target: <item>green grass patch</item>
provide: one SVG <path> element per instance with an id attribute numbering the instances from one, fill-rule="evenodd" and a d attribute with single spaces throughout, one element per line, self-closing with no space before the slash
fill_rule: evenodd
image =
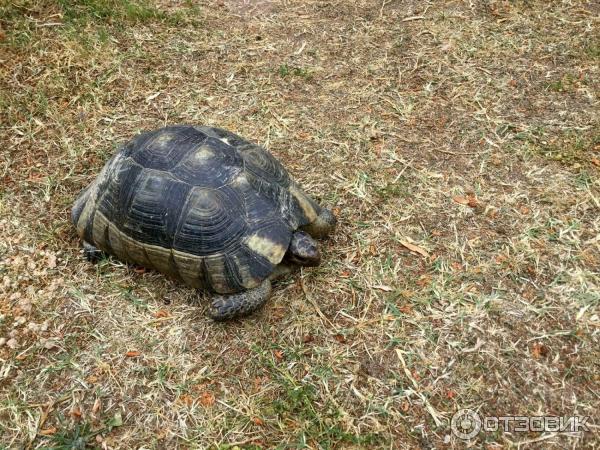
<path id="1" fill-rule="evenodd" d="M 547 160 L 555 161 L 577 169 L 591 162 L 593 157 L 597 157 L 596 150 L 600 144 L 600 135 L 596 130 L 592 129 L 592 133 L 588 132 L 568 132 L 561 136 L 550 136 L 547 131 L 525 133 L 527 136 L 515 136 L 515 138 L 525 141 L 521 149 L 527 154 L 539 156 Z"/>
<path id="2" fill-rule="evenodd" d="M 15 49 L 24 48 L 39 40 L 43 34 L 43 30 L 50 30 L 82 44 L 87 48 L 93 48 L 99 45 L 107 44 L 115 33 L 136 25 L 158 23 L 168 26 L 178 26 L 182 24 L 198 25 L 196 21 L 199 11 L 198 7 L 194 5 L 174 11 L 159 9 L 153 2 L 142 0 L 58 0 L 54 2 L 36 2 L 29 0 L 15 3 L 8 2 L 0 7 L 0 28 L 6 30 L 6 39 L 0 43 Z M 39 27 L 40 21 L 47 27 Z"/>
<path id="3" fill-rule="evenodd" d="M 588 43 L 587 43 L 584 48 L 585 54 L 594 59 L 600 59 L 600 42 L 598 41 L 592 41 Z"/>
<path id="4" fill-rule="evenodd" d="M 373 445 L 382 442 L 382 437 L 375 433 L 356 434 L 345 431 L 342 420 L 342 412 L 326 396 L 322 395 L 317 385 L 312 382 L 305 376 L 300 378 L 285 365 L 275 360 L 271 352 L 262 349 L 254 345 L 253 350 L 258 354 L 261 366 L 268 368 L 272 380 L 277 386 L 277 394 L 274 400 L 264 406 L 263 413 L 268 420 L 293 429 L 287 430 L 286 434 L 294 437 L 291 443 L 281 444 L 276 448 L 306 448 L 316 445 L 324 449 L 339 448 L 344 445 Z M 320 378 L 313 373 L 313 377 Z"/>
<path id="5" fill-rule="evenodd" d="M 89 422 L 77 423 L 69 427 L 66 426 L 55 434 L 51 436 L 48 444 L 39 448 L 46 450 L 80 450 L 97 447 L 93 444 L 95 436 L 102 433 L 108 433 L 115 428 L 123 425 L 122 415 L 118 411 L 114 416 L 107 419 L 102 427 L 95 430 Z M 61 421 L 63 424 L 67 422 L 64 418 Z"/>
<path id="6" fill-rule="evenodd" d="M 313 79 L 313 73 L 308 69 L 299 67 L 289 66 L 286 64 L 281 64 L 278 69 L 278 74 L 283 78 L 292 77 L 296 77 L 303 78 L 309 80 Z"/>
<path id="7" fill-rule="evenodd" d="M 91 22 L 102 23 L 100 22 L 112 23 L 121 22 L 142 23 L 158 19 L 164 19 L 167 15 L 148 2 L 125 0 L 59 0 L 58 3 L 62 9 L 64 20 L 68 22 L 79 24 L 85 24 Z"/>

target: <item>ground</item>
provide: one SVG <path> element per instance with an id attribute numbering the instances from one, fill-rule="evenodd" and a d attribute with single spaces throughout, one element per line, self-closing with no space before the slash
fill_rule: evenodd
<path id="1" fill-rule="evenodd" d="M 17 0 L 0 2 L 0 444 L 8 448 L 436 448 L 598 448 L 600 389 L 600 8 L 595 1 L 308 1 L 232 0 L 147 3 L 135 0 Z M 250 318 L 221 325 L 205 317 L 206 301 L 194 292 L 158 274 L 108 259 L 93 265 L 84 260 L 69 214 L 70 205 L 119 145 L 138 132 L 178 122 L 222 126 L 268 147 L 314 198 L 335 209 L 340 221 L 334 237 L 322 242 L 323 263 L 281 281 L 264 309 Z M 450 431 L 451 416 L 466 407 L 484 416 L 590 416 L 587 433 L 481 432 L 468 442 Z"/>

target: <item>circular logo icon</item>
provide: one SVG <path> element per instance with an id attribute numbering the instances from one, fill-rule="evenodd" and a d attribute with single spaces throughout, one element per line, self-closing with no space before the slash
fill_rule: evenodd
<path id="1" fill-rule="evenodd" d="M 480 415 L 475 411 L 468 409 L 462 409 L 454 414 L 451 420 L 451 429 L 454 435 L 463 440 L 468 440 L 476 436 L 482 428 L 482 421 Z"/>

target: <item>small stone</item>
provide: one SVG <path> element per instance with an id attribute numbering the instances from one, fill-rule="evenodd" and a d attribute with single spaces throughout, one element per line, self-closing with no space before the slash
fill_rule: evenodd
<path id="1" fill-rule="evenodd" d="M 44 346 L 45 349 L 50 350 L 58 347 L 55 341 L 50 340 L 46 340 L 48 341 L 45 341 Z"/>
<path id="2" fill-rule="evenodd" d="M 32 305 L 30 300 L 28 299 L 23 299 L 18 302 L 18 306 L 20 307 L 22 311 L 27 313 L 31 312 L 32 308 Z"/>
<path id="3" fill-rule="evenodd" d="M 57 260 L 56 256 L 52 254 L 48 254 L 47 257 L 47 267 L 51 269 L 55 268 L 57 264 Z"/>
<path id="4" fill-rule="evenodd" d="M 14 267 L 18 267 L 22 265 L 23 265 L 24 261 L 22 257 L 18 256 L 17 256 L 13 258 L 12 264 Z"/>
<path id="5" fill-rule="evenodd" d="M 18 342 L 16 339 L 12 338 L 6 342 L 6 344 L 9 348 L 14 349 L 16 349 L 18 346 Z"/>
<path id="6" fill-rule="evenodd" d="M 0 339 L 0 347 L 4 346 L 6 344 L 7 340 L 7 339 L 3 337 L 1 338 Z"/>

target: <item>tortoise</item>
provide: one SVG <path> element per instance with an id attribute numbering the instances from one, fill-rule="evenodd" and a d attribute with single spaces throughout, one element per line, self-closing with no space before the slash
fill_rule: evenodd
<path id="1" fill-rule="evenodd" d="M 210 317 L 218 321 L 248 315 L 264 304 L 271 294 L 271 282 L 301 266 L 317 266 L 320 262 L 320 254 L 316 238 L 327 237 L 335 228 L 336 218 L 330 209 L 322 207 L 299 187 L 280 162 L 264 148 L 224 129 L 205 126 L 175 125 L 140 134 L 121 147 L 106 164 L 97 177 L 75 200 L 71 213 L 71 219 L 83 244 L 85 256 L 93 262 L 106 255 L 111 255 L 122 261 L 156 270 L 195 288 L 209 292 L 212 298 L 208 311 Z"/>

